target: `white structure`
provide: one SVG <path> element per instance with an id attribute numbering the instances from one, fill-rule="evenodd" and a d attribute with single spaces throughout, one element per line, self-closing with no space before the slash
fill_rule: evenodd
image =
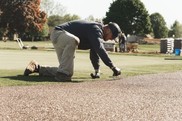
<path id="1" fill-rule="evenodd" d="M 22 41 L 21 38 L 17 38 L 16 40 L 18 44 L 21 49 L 27 49 L 28 47 L 29 46 L 25 46 Z"/>
<path id="2" fill-rule="evenodd" d="M 111 51 L 114 52 L 115 50 L 115 42 L 105 42 L 103 43 L 105 48 L 107 51 Z"/>
<path id="3" fill-rule="evenodd" d="M 165 53 L 172 54 L 174 50 L 174 39 L 172 38 L 167 38 L 167 52 Z"/>

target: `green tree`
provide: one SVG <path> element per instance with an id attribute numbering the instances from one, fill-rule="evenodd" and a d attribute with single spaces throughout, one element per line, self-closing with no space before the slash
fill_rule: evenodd
<path id="1" fill-rule="evenodd" d="M 91 15 L 87 17 L 86 20 L 89 21 L 95 21 L 95 19 L 93 15 Z"/>
<path id="2" fill-rule="evenodd" d="M 62 16 L 56 15 L 51 15 L 53 16 L 49 16 L 48 21 L 48 25 L 49 27 L 53 27 L 62 23 L 64 23 L 64 20 Z"/>
<path id="3" fill-rule="evenodd" d="M 152 25 L 154 36 L 156 38 L 164 38 L 168 37 L 168 29 L 166 25 L 166 23 L 163 17 L 158 13 L 154 13 L 150 15 L 150 18 Z"/>
<path id="4" fill-rule="evenodd" d="M 22 34 L 27 32 L 33 34 L 42 31 L 44 25 L 47 19 L 46 16 L 45 12 L 41 11 L 40 10 L 40 0 L 2 0 L 0 2 L 0 7 L 2 12 L 1 15 L 1 22 L 0 26 L 3 28 L 7 29 L 9 32 L 10 33 L 17 33 Z"/>
<path id="5" fill-rule="evenodd" d="M 150 19 L 148 12 L 145 8 L 144 4 L 139 0 L 115 0 L 111 5 L 108 12 L 106 12 L 106 17 L 103 19 L 104 23 L 113 22 L 114 22 L 118 23 L 122 30 L 126 34 L 133 34 L 137 35 L 150 34 L 152 31 Z"/>
<path id="6" fill-rule="evenodd" d="M 46 13 L 48 17 L 53 15 L 57 15 L 61 16 L 65 15 L 66 11 L 66 9 L 60 2 L 62 1 L 54 0 L 42 0 L 41 3 L 41 9 Z"/>
<path id="7" fill-rule="evenodd" d="M 55 27 L 55 26 L 63 23 L 68 21 L 77 20 L 81 18 L 77 15 L 73 15 L 67 14 L 63 16 L 55 15 L 53 15 L 48 18 L 48 23 L 49 27 Z"/>
<path id="8" fill-rule="evenodd" d="M 0 41 L 3 36 L 3 28 L 0 28 Z"/>
<path id="9" fill-rule="evenodd" d="M 74 14 L 75 15 L 67 14 L 63 16 L 64 22 L 72 21 L 73 20 L 77 20 L 81 18 L 79 16 Z"/>
<path id="10" fill-rule="evenodd" d="M 47 23 L 45 23 L 42 30 L 39 35 L 43 37 L 45 37 L 49 35 L 49 27 Z"/>
<path id="11" fill-rule="evenodd" d="M 176 20 L 173 25 L 172 24 L 169 34 L 170 38 L 171 37 L 181 38 L 182 36 L 182 24 L 181 24 Z"/>

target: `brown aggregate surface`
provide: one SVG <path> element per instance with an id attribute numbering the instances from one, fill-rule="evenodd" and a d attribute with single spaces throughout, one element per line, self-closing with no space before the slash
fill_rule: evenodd
<path id="1" fill-rule="evenodd" d="M 182 73 L 180 70 L 179 72 L 159 74 L 155 74 L 131 77 L 124 79 L 117 80 L 113 81 L 96 81 L 92 82 L 70 83 L 63 83 L 51 85 L 25 86 L 4 87 L 0 87 L 0 121 L 178 121 L 182 120 Z"/>

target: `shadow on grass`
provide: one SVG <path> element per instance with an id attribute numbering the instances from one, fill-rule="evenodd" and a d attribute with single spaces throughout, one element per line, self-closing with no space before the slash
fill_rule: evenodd
<path id="1" fill-rule="evenodd" d="M 22 75 L 19 75 L 15 76 L 5 76 L 0 78 L 3 78 L 12 80 L 16 80 L 30 82 L 63 82 L 63 81 L 57 81 L 53 78 L 55 77 L 43 77 L 36 75 L 26 76 Z M 65 81 L 64 82 L 77 83 L 83 82 L 85 81 L 81 81 L 77 79 L 78 80 L 72 79 L 72 81 Z"/>

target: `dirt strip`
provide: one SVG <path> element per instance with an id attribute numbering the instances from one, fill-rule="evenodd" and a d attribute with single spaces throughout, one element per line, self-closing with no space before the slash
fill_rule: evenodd
<path id="1" fill-rule="evenodd" d="M 155 74 L 139 76 L 132 77 L 124 79 L 112 81 L 96 81 L 92 82 L 70 83 L 63 83 L 51 85 L 25 86 L 4 87 L 0 87 L 0 120 L 3 121 L 132 121 L 136 120 L 143 121 L 178 121 L 182 120 L 182 73 L 180 70 L 179 72 L 159 74 Z"/>

